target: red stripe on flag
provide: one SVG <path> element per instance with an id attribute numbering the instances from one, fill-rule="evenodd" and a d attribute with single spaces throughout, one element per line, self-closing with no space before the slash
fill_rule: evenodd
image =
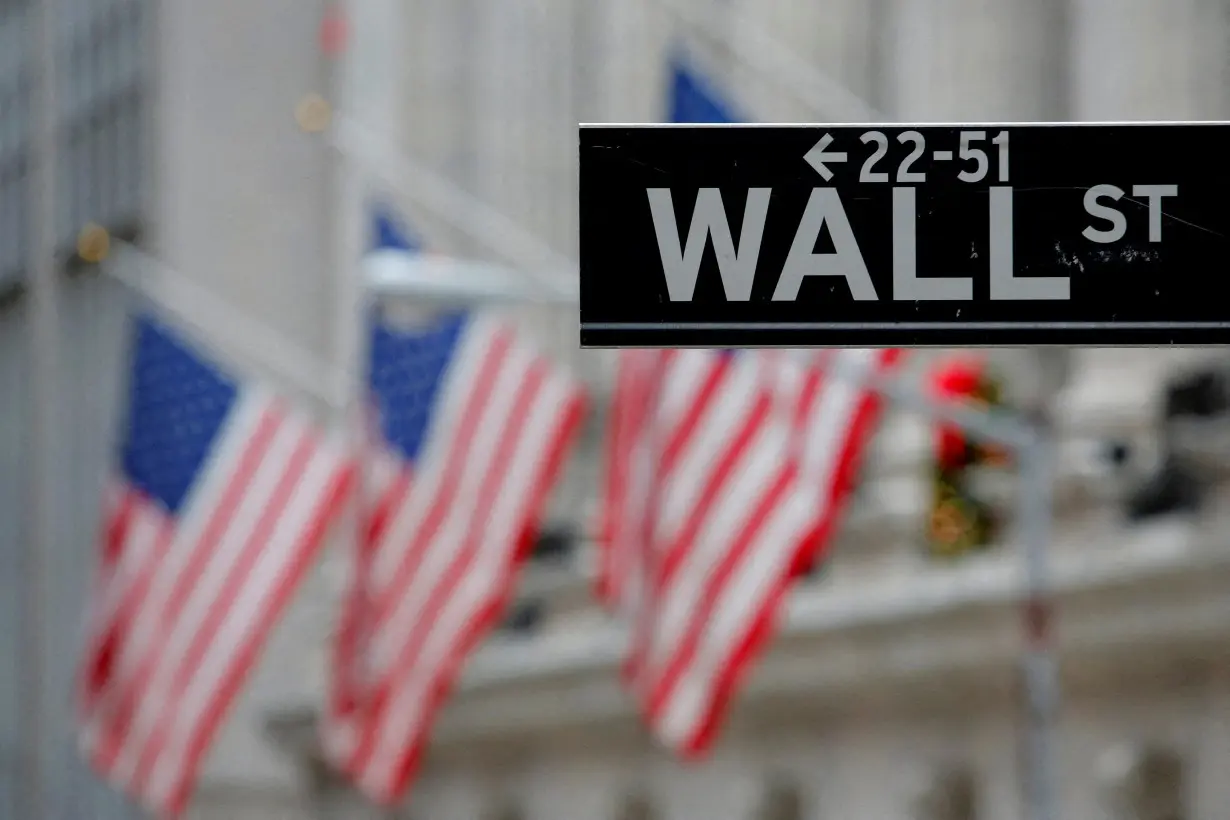
<path id="1" fill-rule="evenodd" d="M 236 469 L 234 478 L 227 486 L 200 539 L 189 548 L 192 554 L 174 581 L 170 594 L 161 604 L 153 602 L 154 611 L 146 608 L 147 596 L 141 595 L 131 634 L 133 653 L 140 656 L 130 673 L 117 682 L 117 704 L 107 708 L 108 728 L 92 761 L 100 771 L 111 774 L 129 734 L 140 703 L 149 692 L 152 676 L 170 635 L 176 628 L 189 593 L 211 558 L 245 494 L 255 471 L 264 457 L 278 430 L 278 419 L 268 413 L 263 416 Z M 147 640 L 137 645 L 135 632 L 150 623 Z"/>
<path id="2" fill-rule="evenodd" d="M 835 381 L 827 365 L 851 354 L 833 350 L 820 355 L 801 373 L 781 355 L 754 354 L 763 392 L 730 423 L 723 440 L 703 446 L 721 448 L 697 474 L 675 475 L 675 462 L 693 441 L 700 420 L 721 394 L 725 380 L 713 378 L 719 364 L 702 378 L 690 377 L 694 392 L 672 410 L 676 418 L 661 418 L 662 405 L 655 402 L 637 426 L 628 421 L 646 403 L 648 376 L 636 368 L 636 351 L 623 357 L 616 398 L 604 500 L 600 589 L 608 602 L 640 577 L 652 593 L 637 608 L 625 671 L 649 723 L 660 736 L 687 757 L 703 753 L 711 744 L 731 696 L 769 639 L 796 570 L 828 545 L 852 488 L 853 478 L 876 419 L 879 401 L 873 391 Z M 657 466 L 656 475 L 638 478 L 653 485 L 652 496 L 659 499 L 671 481 L 694 482 L 687 495 L 695 501 L 669 545 L 659 542 L 661 509 L 631 505 L 633 476 L 628 466 L 639 453 Z M 745 499 L 721 501 L 723 488 L 747 466 L 767 459 L 780 465 L 762 492 Z M 705 525 L 733 503 L 747 506 L 727 544 L 700 543 Z M 837 450 L 823 459 L 823 473 L 801 462 L 809 435 Z M 873 374 L 893 366 L 899 357 L 898 351 L 875 352 Z M 758 559 L 760 579 L 743 592 L 741 568 Z M 829 396 L 834 400 L 828 418 L 816 418 Z M 769 520 L 775 520 L 773 542 L 765 541 Z M 686 606 L 682 630 L 678 629 L 681 606 Z M 757 558 L 759 549 L 774 553 Z"/>
<path id="3" fill-rule="evenodd" d="M 444 425 L 450 439 L 432 442 L 430 463 L 405 466 L 413 478 L 384 512 L 385 526 L 369 530 L 381 554 L 396 556 L 396 571 L 373 603 L 356 594 L 348 597 L 343 623 L 360 623 L 373 616 L 373 628 L 351 631 L 339 656 L 352 668 L 334 669 L 335 691 L 350 688 L 349 715 L 335 698 L 326 717 L 326 735 L 351 730 L 355 743 L 333 747 L 341 767 L 370 798 L 383 803 L 395 802 L 412 778 L 438 710 L 470 652 L 494 624 L 508 601 L 527 540 L 537 527 L 542 508 L 582 418 L 583 395 L 570 381 L 563 383 L 547 361 L 514 349 L 514 335 L 479 325 L 464 342 L 477 366 L 455 370 L 469 381 L 448 386 L 460 399 L 457 425 Z M 354 686 L 377 647 L 392 652 L 361 686 Z M 409 509 L 418 510 L 413 531 L 399 537 L 395 521 Z M 350 558 L 360 564 L 376 561 L 370 550 L 354 550 Z M 438 470 L 436 483 L 425 478 L 423 470 Z M 361 578 L 371 571 L 358 565 L 353 574 Z"/>
<path id="4" fill-rule="evenodd" d="M 370 764 L 395 689 L 412 673 L 424 644 L 437 624 L 432 616 L 440 611 L 453 596 L 458 585 L 470 570 L 480 547 L 476 526 L 481 519 L 476 518 L 471 521 L 460 543 L 437 540 L 438 528 L 429 528 L 417 538 L 412 552 L 423 552 L 429 547 L 451 551 L 454 556 L 443 576 L 431 590 L 409 632 L 397 639 L 401 651 L 391 668 L 385 673 L 375 692 L 370 730 L 363 737 L 350 765 L 357 778 L 363 779 L 362 771 Z M 511 449 L 515 447 L 525 415 L 545 375 L 541 367 L 518 385 L 518 393 L 512 412 L 503 421 L 505 427 L 491 465 L 478 494 L 477 510 L 489 509 L 507 468 Z M 410 577 L 403 577 L 400 584 L 389 588 L 389 598 L 399 600 L 409 591 Z M 489 383 L 480 382 L 471 409 L 486 402 Z M 377 633 L 389 626 L 387 612 L 377 627 Z M 454 483 L 444 504 L 452 503 L 456 487 Z M 464 435 L 468 443 L 473 435 Z"/>
<path id="5" fill-rule="evenodd" d="M 260 651 L 275 625 L 314 562 L 325 542 L 325 535 L 335 514 L 353 488 L 354 470 L 346 469 L 338 472 L 314 510 L 294 550 L 294 558 L 267 593 L 260 614 L 235 650 L 218 684 L 212 691 L 200 718 L 190 730 L 184 761 L 167 799 L 167 812 L 176 817 L 185 809 L 205 754 L 226 718 L 241 688 L 253 669 Z"/>
<path id="6" fill-rule="evenodd" d="M 211 468 L 219 470 L 217 497 L 193 499 L 189 505 L 206 504 L 204 527 L 192 542 L 175 542 L 178 521 L 136 490 L 125 489 L 135 515 L 160 523 L 154 544 L 143 557 L 135 552 L 150 532 L 112 519 L 103 547 L 104 556 L 118 551 L 124 576 L 102 573 L 96 593 L 98 602 L 119 597 L 106 633 L 123 662 L 103 685 L 87 679 L 81 684 L 88 694 L 80 719 L 84 750 L 97 770 L 158 814 L 173 817 L 183 810 L 204 754 L 273 625 L 321 545 L 322 532 L 337 511 L 351 475 L 346 462 L 306 426 L 294 425 L 293 447 L 285 463 L 267 464 L 269 489 L 258 516 L 216 588 L 201 589 L 203 573 L 223 543 L 243 503 L 251 503 L 252 481 L 270 456 L 274 441 L 292 423 L 280 403 L 261 400 L 251 429 L 230 428 L 223 436 L 245 436 L 232 456 Z M 234 620 L 239 602 L 256 614 L 250 623 Z M 251 571 L 258 565 L 283 568 L 273 577 Z M 154 582 L 165 584 L 164 600 L 152 599 Z M 219 643 L 221 630 L 229 624 L 227 641 Z M 87 650 L 87 664 L 98 654 L 94 647 Z M 268 553 L 270 544 L 281 544 L 278 553 Z M 111 541 L 122 533 L 118 549 Z"/>
<path id="7" fill-rule="evenodd" d="M 254 529 L 248 536 L 240 554 L 199 622 L 170 675 L 161 714 L 154 718 L 153 728 L 141 745 L 132 781 L 134 789 L 140 793 L 146 792 L 151 768 L 164 751 L 168 732 L 176 725 L 175 719 L 181 710 L 186 687 L 196 673 L 222 624 L 233 607 L 258 564 L 267 545 L 274 535 L 278 522 L 296 491 L 301 475 L 314 455 L 315 443 L 311 434 L 304 434 L 297 443 L 287 465 L 282 471 Z"/>

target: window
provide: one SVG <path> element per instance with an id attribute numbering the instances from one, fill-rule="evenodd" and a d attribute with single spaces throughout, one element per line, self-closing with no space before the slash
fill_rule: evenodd
<path id="1" fill-rule="evenodd" d="M 579 538 L 571 527 L 565 524 L 557 524 L 543 527 L 535 541 L 531 555 L 532 560 L 546 564 L 566 564 L 572 557 Z"/>
<path id="2" fill-rule="evenodd" d="M 913 817 L 917 820 L 978 820 L 978 800 L 976 779 L 974 773 L 966 766 L 954 766 L 935 772 L 916 802 Z"/>
<path id="3" fill-rule="evenodd" d="M 152 6 L 151 0 L 98 0 L 94 2 L 64 4 L 58 17 L 62 30 L 57 66 L 60 143 L 58 178 L 57 235 L 66 251 L 71 251 L 81 228 L 88 222 L 99 223 L 118 236 L 130 238 L 139 230 L 142 211 L 146 108 L 152 74 L 144 41 Z M 31 128 L 31 44 L 23 11 L 27 1 L 0 0 L 0 296 L 21 291 L 15 285 L 24 275 L 28 247 L 29 147 Z"/>
<path id="4" fill-rule="evenodd" d="M 28 69 L 28 36 L 24 36 L 25 19 L 14 6 L 0 7 L 0 302 L 14 299 L 21 293 L 20 276 L 23 271 L 28 253 L 28 215 L 29 207 L 28 162 L 28 147 L 31 124 L 29 107 L 30 77 Z"/>
<path id="5" fill-rule="evenodd" d="M 1111 820 L 1188 820 L 1187 801 L 1186 767 L 1182 756 L 1174 750 L 1157 744 L 1112 748 L 1103 759 L 1101 775 L 1104 802 Z"/>
<path id="6" fill-rule="evenodd" d="M 545 618 L 546 612 L 545 602 L 539 598 L 528 598 L 514 602 L 502 626 L 503 631 L 507 634 L 519 637 L 524 637 L 532 635 L 537 632 Z"/>
<path id="7" fill-rule="evenodd" d="M 509 798 L 504 798 L 492 804 L 484 814 L 484 820 L 526 820 L 525 812 L 519 803 Z"/>
<path id="8" fill-rule="evenodd" d="M 1207 457 L 1209 434 L 1217 435 L 1224 426 L 1230 409 L 1230 380 L 1223 370 L 1207 367 L 1176 375 L 1164 387 L 1161 435 L 1162 450 L 1160 463 L 1148 478 L 1127 497 L 1125 511 L 1130 521 L 1138 521 L 1162 515 L 1193 512 L 1199 508 L 1208 488 L 1197 465 Z"/>
<path id="9" fill-rule="evenodd" d="M 650 797 L 644 793 L 637 790 L 624 795 L 614 816 L 614 820 L 660 820 L 660 814 Z"/>
<path id="10" fill-rule="evenodd" d="M 760 806 L 755 820 L 803 820 L 804 815 L 802 794 L 796 782 L 791 778 L 783 776 L 773 776 L 766 783 Z"/>

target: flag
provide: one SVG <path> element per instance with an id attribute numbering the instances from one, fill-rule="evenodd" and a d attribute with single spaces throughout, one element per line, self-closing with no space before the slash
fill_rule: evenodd
<path id="1" fill-rule="evenodd" d="M 655 407 L 667 357 L 666 351 L 630 349 L 620 353 L 609 412 L 598 535 L 598 570 L 596 574 L 596 596 L 611 611 L 634 617 L 645 592 L 642 588 L 645 572 L 646 546 L 649 542 L 649 505 L 655 489 L 655 465 L 649 439 L 655 417 Z"/>
<path id="2" fill-rule="evenodd" d="M 870 383 L 896 370 L 903 360 L 903 351 L 899 349 L 851 349 L 811 351 L 803 356 L 801 367 L 779 371 L 787 381 L 795 380 L 784 389 L 794 392 L 797 410 L 796 429 L 803 466 L 820 484 L 821 500 L 810 548 L 801 554 L 795 574 L 804 574 L 823 558 L 856 483 L 865 451 L 876 431 L 884 403 L 881 395 Z"/>
<path id="3" fill-rule="evenodd" d="M 669 121 L 675 123 L 735 123 L 743 121 L 733 105 L 724 99 L 703 75 L 694 70 L 682 52 L 678 51 L 672 57 L 669 64 L 670 74 L 668 101 Z"/>
<path id="4" fill-rule="evenodd" d="M 629 614 L 633 626 L 623 675 L 657 739 L 684 756 L 700 755 L 711 746 L 731 697 L 771 636 L 791 582 L 831 540 L 847 502 L 860 458 L 873 431 L 878 402 L 861 378 L 895 366 L 900 351 L 857 350 L 823 351 L 795 356 L 775 351 L 742 352 L 633 350 L 623 352 L 617 375 L 606 464 L 597 591 L 604 604 Z M 732 109 L 680 63 L 675 62 L 671 112 L 676 121 L 730 121 Z"/>
<path id="5" fill-rule="evenodd" d="M 621 362 L 613 408 L 606 476 L 599 587 L 605 601 L 632 613 L 632 634 L 624 675 L 655 736 L 686 757 L 703 753 L 711 744 L 732 695 L 771 635 L 796 571 L 830 541 L 849 496 L 857 465 L 874 428 L 877 399 L 857 378 L 893 367 L 899 352 L 870 350 L 826 351 L 823 362 L 800 363 L 778 356 L 721 355 L 711 351 L 630 351 Z"/>
<path id="6" fill-rule="evenodd" d="M 427 742 L 434 717 L 468 655 L 502 612 L 554 481 L 581 418 L 583 399 L 578 384 L 525 344 L 511 327 L 482 313 L 441 315 L 404 330 L 377 320 L 371 336 L 370 386 L 373 427 L 366 472 L 362 479 L 365 525 L 352 556 L 351 584 L 336 641 L 338 658 L 323 738 L 330 755 L 365 795 L 382 804 L 394 803 L 405 791 Z M 408 245 L 378 231 L 378 252 Z"/>
<path id="7" fill-rule="evenodd" d="M 177 816 L 186 805 L 203 758 L 278 617 L 317 555 L 325 530 L 343 500 L 351 473 L 345 451 L 274 393 L 226 374 L 154 318 L 136 319 L 127 412 L 116 473 L 107 498 L 101 561 L 89 613 L 89 633 L 80 683 L 79 738 L 83 754 L 102 775 L 160 816 Z"/>

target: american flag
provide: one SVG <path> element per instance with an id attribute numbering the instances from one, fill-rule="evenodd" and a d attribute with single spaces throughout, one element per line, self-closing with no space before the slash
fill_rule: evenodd
<path id="1" fill-rule="evenodd" d="M 871 383 L 894 371 L 901 363 L 904 351 L 897 349 L 846 349 L 813 351 L 798 358 L 798 366 L 779 370 L 787 396 L 794 396 L 796 411 L 796 433 L 803 470 L 820 485 L 824 502 L 819 508 L 811 549 L 803 557 L 798 569 L 804 569 L 821 555 L 840 520 L 841 514 L 853 489 L 865 450 L 876 429 L 883 402 Z"/>
<path id="2" fill-rule="evenodd" d="M 583 395 L 574 381 L 523 342 L 510 326 L 490 316 L 473 313 L 433 317 L 412 328 L 397 328 L 377 320 L 372 334 L 370 383 L 375 422 L 362 483 L 366 522 L 353 554 L 351 584 L 338 632 L 334 678 L 323 740 L 331 756 L 368 797 L 385 805 L 400 799 L 412 777 L 429 736 L 434 717 L 466 658 L 504 609 L 520 564 L 582 415 Z M 378 226 L 379 252 L 414 250 L 385 224 Z"/>
<path id="3" fill-rule="evenodd" d="M 828 542 L 847 499 L 855 469 L 873 427 L 877 400 L 856 378 L 894 366 L 898 351 L 827 351 L 803 362 L 775 353 L 724 354 L 711 351 L 628 351 L 623 354 L 613 407 L 606 477 L 598 595 L 609 605 L 632 615 L 632 634 L 624 675 L 647 721 L 662 743 L 688 757 L 709 749 L 733 692 L 771 636 L 792 579 Z M 842 379 L 832 377 L 833 368 L 847 370 Z"/>
<path id="4" fill-rule="evenodd" d="M 101 560 L 89 612 L 89 630 L 80 685 L 79 742 L 84 755 L 101 774 L 160 816 L 178 816 L 190 797 L 202 760 L 278 617 L 318 553 L 325 530 L 343 500 L 351 473 L 345 451 L 273 393 L 228 376 L 155 319 L 143 316 L 135 321 L 127 419 L 119 451 L 118 470 L 107 497 Z"/>

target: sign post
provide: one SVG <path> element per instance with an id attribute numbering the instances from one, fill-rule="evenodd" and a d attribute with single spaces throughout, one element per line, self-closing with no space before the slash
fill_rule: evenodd
<path id="1" fill-rule="evenodd" d="M 1223 204 L 1230 166 L 1220 148 L 1230 137 L 1230 124 L 1040 124 L 776 126 L 738 125 L 583 126 L 580 132 L 581 344 L 591 346 L 976 346 L 1217 344 L 1230 342 L 1230 319 L 1214 269 L 1230 259 L 1230 210 Z"/>

